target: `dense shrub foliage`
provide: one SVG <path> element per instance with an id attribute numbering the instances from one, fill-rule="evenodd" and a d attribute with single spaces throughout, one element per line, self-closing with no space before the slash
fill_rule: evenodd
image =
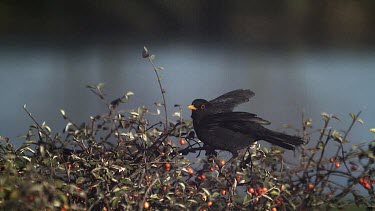
<path id="1" fill-rule="evenodd" d="M 348 134 L 356 123 L 363 123 L 358 114 L 351 114 L 352 122 L 344 132 L 331 128 L 331 121 L 340 121 L 338 117 L 322 113 L 323 127 L 314 129 L 311 120 L 304 119 L 301 130 L 294 131 L 310 142 L 286 157 L 284 150 L 275 147 L 262 148 L 257 144 L 250 146 L 233 162 L 229 163 L 213 155 L 187 159 L 187 153 L 200 152 L 197 148 L 202 147 L 200 142 L 194 137 L 191 120 L 182 119 L 182 108 L 178 105 L 170 118 L 160 114 L 159 107 L 167 113 L 164 91 L 157 72 L 163 68 L 156 68 L 153 63 L 154 56 L 145 51 L 142 56 L 151 62 L 158 79 L 164 103 L 156 103 L 155 108 L 140 107 L 132 110 L 126 106 L 133 93 L 129 92 L 117 99 L 108 102 L 102 91 L 102 85 L 87 87 L 109 106 L 106 114 L 93 116 L 86 123 L 76 123 L 64 110 L 60 110 L 67 124 L 61 132 L 54 132 L 46 123 L 40 123 L 25 109 L 34 122 L 24 137 L 25 141 L 19 148 L 15 149 L 10 139 L 1 137 L 0 154 L 0 209 L 37 210 L 220 210 L 226 209 L 241 210 L 302 210 L 340 208 L 355 204 L 359 206 L 368 207 L 375 205 L 375 171 L 374 158 L 375 140 L 349 147 Z M 328 152 L 327 148 L 336 150 Z"/>

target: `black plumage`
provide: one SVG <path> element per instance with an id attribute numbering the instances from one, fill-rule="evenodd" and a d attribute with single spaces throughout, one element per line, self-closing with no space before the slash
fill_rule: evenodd
<path id="1" fill-rule="evenodd" d="M 256 94 L 250 90 L 238 89 L 233 91 L 232 91 L 222 95 L 208 102 L 210 103 L 212 112 L 217 113 L 229 112 L 233 111 L 234 108 L 240 104 L 250 101 L 248 100 Z"/>
<path id="2" fill-rule="evenodd" d="M 239 104 L 248 101 L 250 97 L 254 96 L 254 93 L 249 90 L 235 90 L 210 101 L 207 101 L 203 99 L 196 99 L 188 108 L 192 110 L 192 116 L 194 129 L 199 139 L 210 148 L 214 150 L 225 150 L 231 152 L 233 157 L 237 157 L 238 153 L 237 151 L 248 146 L 256 141 L 263 140 L 275 145 L 282 147 L 289 150 L 294 150 L 296 146 L 303 144 L 305 142 L 300 137 L 292 136 L 267 129 L 263 126 L 271 123 L 270 122 L 259 117 L 255 114 L 244 112 L 232 112 L 233 108 Z"/>

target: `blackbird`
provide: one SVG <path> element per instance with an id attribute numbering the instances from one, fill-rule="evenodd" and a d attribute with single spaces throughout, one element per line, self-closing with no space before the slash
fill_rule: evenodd
<path id="1" fill-rule="evenodd" d="M 232 112 L 232 109 L 239 104 L 248 101 L 250 97 L 254 95 L 254 93 L 250 94 L 250 91 L 246 96 L 244 91 L 235 90 L 210 101 L 199 99 L 194 100 L 188 108 L 192 111 L 192 116 L 194 129 L 199 139 L 212 150 L 224 150 L 232 153 L 232 159 L 238 156 L 238 150 L 245 148 L 250 144 L 259 140 L 263 140 L 275 145 L 282 147 L 289 150 L 294 150 L 296 146 L 303 144 L 304 140 L 299 137 L 288 135 L 267 129 L 262 125 L 269 125 L 270 122 L 259 117 L 255 114 L 244 112 Z M 238 98 L 235 92 L 241 93 Z M 231 96 L 227 98 L 224 96 Z"/>

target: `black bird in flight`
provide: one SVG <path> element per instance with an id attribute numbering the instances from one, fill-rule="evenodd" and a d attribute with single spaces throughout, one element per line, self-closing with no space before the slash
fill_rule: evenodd
<path id="1" fill-rule="evenodd" d="M 253 91 L 240 89 L 225 94 L 213 100 L 209 101 L 202 99 L 195 99 L 188 108 L 192 111 L 193 126 L 198 138 L 212 150 L 224 150 L 232 153 L 232 159 L 238 156 L 238 150 L 245 148 L 256 141 L 263 140 L 275 145 L 282 147 L 289 150 L 294 150 L 296 146 L 306 143 L 300 137 L 288 135 L 265 128 L 264 125 L 269 125 L 270 122 L 259 117 L 255 114 L 244 112 L 233 112 L 233 107 L 250 100 L 248 99 L 255 95 Z"/>

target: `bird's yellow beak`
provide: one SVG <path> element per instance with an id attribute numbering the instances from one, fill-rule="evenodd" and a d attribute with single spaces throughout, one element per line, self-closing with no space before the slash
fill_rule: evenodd
<path id="1" fill-rule="evenodd" d="M 197 108 L 193 105 L 189 105 L 187 108 L 191 110 L 197 110 Z"/>

